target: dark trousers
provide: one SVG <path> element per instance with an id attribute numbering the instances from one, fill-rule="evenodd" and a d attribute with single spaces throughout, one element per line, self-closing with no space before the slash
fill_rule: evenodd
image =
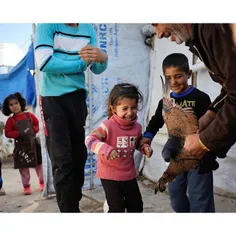
<path id="1" fill-rule="evenodd" d="M 3 184 L 2 177 L 2 163 L 0 159 L 0 189 L 1 189 Z"/>
<path id="2" fill-rule="evenodd" d="M 2 163 L 0 159 L 0 179 L 2 176 Z"/>
<path id="3" fill-rule="evenodd" d="M 82 197 L 82 187 L 84 183 L 84 169 L 87 156 L 87 150 L 84 143 L 85 139 L 85 132 L 84 127 L 87 114 L 87 109 L 85 101 L 86 95 L 84 90 L 77 90 L 77 91 L 57 97 L 42 97 L 42 105 L 44 117 L 46 123 L 46 127 L 48 132 L 47 143 L 49 153 L 52 163 L 54 182 L 58 206 L 61 212 L 80 212 L 79 207 L 79 202 Z"/>
<path id="4" fill-rule="evenodd" d="M 143 203 L 142 198 L 136 178 L 128 181 L 116 181 L 104 179 L 100 179 L 103 186 L 105 193 L 106 198 L 109 208 L 109 213 L 114 212 L 125 212 L 125 209 L 127 209 L 127 212 L 143 212 Z"/>
<path id="5" fill-rule="evenodd" d="M 168 184 L 168 190 L 169 190 L 172 209 L 176 212 L 215 212 L 214 198 L 213 189 L 213 176 L 212 172 L 200 175 L 198 173 L 198 167 L 197 169 L 183 174 L 176 177 L 174 182 Z M 188 192 L 189 198 L 187 195 L 187 188 Z"/>

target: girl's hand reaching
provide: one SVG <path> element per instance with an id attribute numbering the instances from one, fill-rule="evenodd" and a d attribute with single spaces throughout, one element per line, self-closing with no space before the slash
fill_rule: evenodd
<path id="1" fill-rule="evenodd" d="M 153 152 L 152 148 L 150 147 L 145 147 L 144 150 L 144 154 L 148 157 L 150 158 L 152 156 Z"/>
<path id="2" fill-rule="evenodd" d="M 108 158 L 106 159 L 111 160 L 113 160 L 117 158 L 118 156 L 118 152 L 117 154 L 116 150 L 113 150 L 110 154 Z"/>

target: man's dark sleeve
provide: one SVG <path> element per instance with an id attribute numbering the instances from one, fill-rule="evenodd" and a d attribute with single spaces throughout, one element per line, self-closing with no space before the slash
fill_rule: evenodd
<path id="1" fill-rule="evenodd" d="M 213 152 L 209 151 L 211 152 L 207 152 L 201 160 L 199 164 L 198 174 L 203 174 L 211 172 L 213 170 L 214 170 L 218 169 L 219 165 L 217 161 L 216 160 L 216 156 Z M 199 99 L 199 114 L 199 118 L 204 115 L 209 108 L 209 105 L 212 104 L 210 98 L 206 93 L 202 93 L 202 95 Z"/>
<path id="2" fill-rule="evenodd" d="M 150 120 L 145 132 L 144 132 L 143 136 L 148 138 L 153 139 L 155 135 L 156 135 L 160 128 L 162 128 L 164 124 L 164 122 L 162 114 L 162 105 L 163 103 L 162 98 L 159 102 L 159 103 L 154 115 L 152 116 L 151 120 Z"/>
<path id="3" fill-rule="evenodd" d="M 236 68 L 235 64 L 236 58 L 236 53 L 234 49 L 234 45 L 232 39 L 232 34 L 228 24 L 224 26 L 224 31 L 216 24 L 210 38 L 206 40 L 208 50 L 212 53 L 212 58 L 216 64 L 224 78 L 222 78 L 223 84 L 227 91 L 227 95 L 221 108 L 217 113 L 216 117 L 208 127 L 200 133 L 200 138 L 203 143 L 212 151 L 219 157 L 225 157 L 228 151 L 231 147 L 236 141 Z M 206 29 L 203 33 L 207 34 Z"/>
<path id="4" fill-rule="evenodd" d="M 225 89 L 223 88 L 222 87 L 220 95 L 216 97 L 216 98 L 210 105 L 208 109 L 209 110 L 211 110 L 215 112 L 216 113 L 221 109 L 224 104 L 224 101 L 227 96 L 227 93 Z"/>

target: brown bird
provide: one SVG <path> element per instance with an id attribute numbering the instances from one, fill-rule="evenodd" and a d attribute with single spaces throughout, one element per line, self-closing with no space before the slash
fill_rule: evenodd
<path id="1" fill-rule="evenodd" d="M 166 190 L 166 183 L 174 181 L 175 177 L 183 173 L 196 168 L 201 160 L 195 159 L 186 159 L 187 157 L 191 157 L 191 154 L 186 151 L 183 148 L 186 136 L 192 134 L 196 133 L 198 129 L 198 121 L 196 115 L 191 107 L 187 108 L 183 108 L 177 104 L 176 104 L 174 99 L 170 97 L 170 80 L 165 78 L 165 84 L 162 77 L 161 77 L 163 93 L 163 108 L 162 113 L 165 123 L 167 127 L 169 139 L 176 140 L 179 146 L 179 150 L 176 154 L 171 156 L 170 162 L 166 170 L 158 181 L 155 190 L 155 195 L 158 190 L 162 192 Z M 184 159 L 181 158 L 184 157 Z"/>

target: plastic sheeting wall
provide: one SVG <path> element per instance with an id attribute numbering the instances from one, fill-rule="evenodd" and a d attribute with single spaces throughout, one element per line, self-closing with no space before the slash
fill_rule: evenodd
<path id="1" fill-rule="evenodd" d="M 92 82 L 92 128 L 98 127 L 103 120 L 107 119 L 106 109 L 107 110 L 106 103 L 110 92 L 114 85 L 121 82 L 128 82 L 139 86 L 144 96 L 143 108 L 138 115 L 139 119 L 137 120 L 145 127 L 145 118 L 148 99 L 149 83 L 149 76 L 150 66 L 149 62 L 150 48 L 144 44 L 144 38 L 141 33 L 141 29 L 144 24 L 93 24 L 97 34 L 98 43 L 98 47 L 106 52 L 109 57 L 108 67 L 106 71 L 99 75 L 91 74 Z M 93 154 L 91 158 L 89 154 L 85 168 L 85 180 L 84 189 L 95 187 L 101 183 L 95 176 L 96 170 L 96 160 L 97 156 Z M 136 151 L 135 158 L 136 169 L 139 167 L 141 159 L 141 155 Z M 89 116 L 88 114 L 86 125 L 86 135 L 89 131 Z M 92 186 L 90 177 L 91 167 L 93 168 Z M 90 105 L 88 96 L 87 101 L 88 109 Z M 92 160 L 92 165 L 89 164 Z"/>
<path id="2" fill-rule="evenodd" d="M 162 95 L 160 77 L 162 73 L 161 65 L 164 58 L 170 53 L 179 52 L 184 54 L 188 57 L 190 65 L 192 64 L 192 53 L 189 52 L 188 48 L 183 45 L 178 45 L 172 42 L 167 39 L 162 39 L 160 40 L 156 38 L 155 41 L 155 48 L 151 52 L 150 59 L 151 57 L 151 76 L 150 83 L 152 83 L 150 93 L 151 98 L 150 107 L 147 119 L 149 120 L 155 112 L 159 100 L 161 99 Z M 236 174 L 235 170 L 236 166 L 236 144 L 230 150 L 226 158 L 224 159 L 217 159 L 220 165 L 219 169 L 213 172 L 214 174 L 214 186 L 220 189 L 221 194 L 236 193 Z M 166 127 L 163 127 L 156 136 L 153 142 L 154 156 L 150 159 L 146 158 L 143 170 L 143 175 L 149 179 L 155 182 L 158 180 L 167 166 L 161 156 L 161 151 L 163 146 L 167 139 L 167 132 Z M 197 79 L 197 88 L 205 92 L 210 96 L 212 101 L 219 94 L 220 90 L 220 85 L 214 83 L 208 74 L 207 70 L 203 70 L 198 72 Z M 189 79 L 189 85 L 191 82 Z"/>

